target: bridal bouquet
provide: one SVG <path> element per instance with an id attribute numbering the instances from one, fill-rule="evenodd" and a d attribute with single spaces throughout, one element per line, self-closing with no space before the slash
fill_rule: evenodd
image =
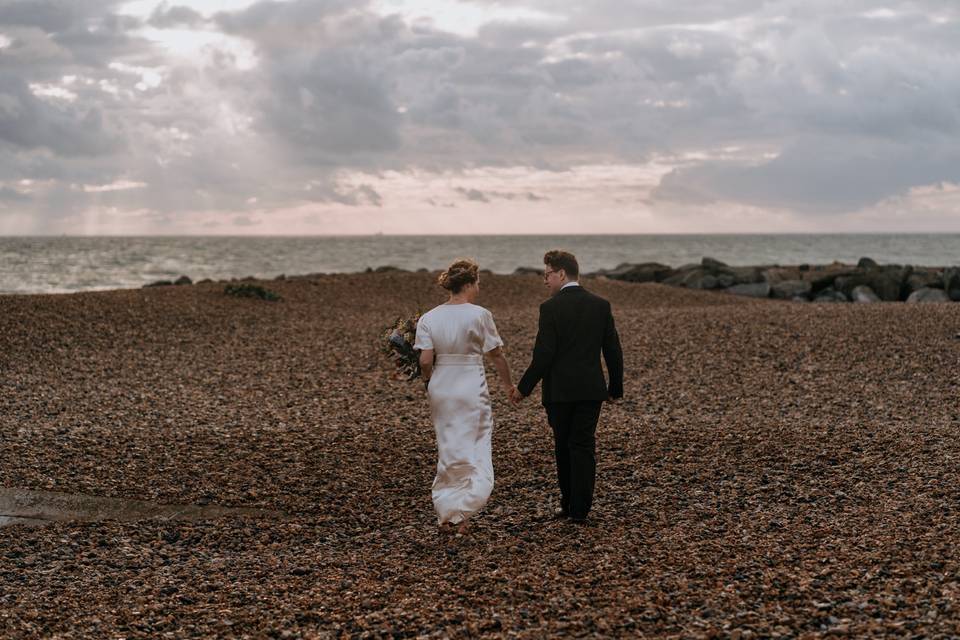
<path id="1" fill-rule="evenodd" d="M 383 332 L 381 340 L 381 351 L 387 356 L 393 360 L 399 374 L 407 380 L 414 380 L 421 375 L 419 360 L 419 351 L 414 348 L 417 324 L 420 313 L 410 318 L 400 318 Z"/>

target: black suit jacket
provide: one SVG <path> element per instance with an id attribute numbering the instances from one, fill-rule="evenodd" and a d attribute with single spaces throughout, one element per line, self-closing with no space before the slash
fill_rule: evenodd
<path id="1" fill-rule="evenodd" d="M 543 403 L 590 401 L 602 401 L 623 396 L 623 356 L 609 301 L 587 291 L 581 286 L 572 286 L 563 289 L 540 306 L 539 330 L 536 339 L 532 361 L 518 384 L 519 391 L 525 396 L 529 395 L 542 378 Z M 608 389 L 600 363 L 601 352 L 606 365 L 610 378 Z"/>

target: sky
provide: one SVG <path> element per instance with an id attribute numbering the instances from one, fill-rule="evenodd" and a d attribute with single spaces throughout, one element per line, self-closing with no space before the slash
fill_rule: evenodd
<path id="1" fill-rule="evenodd" d="M 960 232 L 960 4 L 950 0 L 713 0 L 709 2 L 664 0 L 196 0 L 0 0 L 0 235 L 246 235 L 624 233 Z"/>

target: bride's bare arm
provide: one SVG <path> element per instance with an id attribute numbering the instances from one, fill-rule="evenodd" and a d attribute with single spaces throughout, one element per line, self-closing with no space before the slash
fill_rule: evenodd
<path id="1" fill-rule="evenodd" d="M 434 349 L 426 349 L 421 351 L 419 358 L 419 362 L 421 370 L 421 377 L 425 385 L 429 382 L 432 372 L 434 364 Z"/>
<path id="2" fill-rule="evenodd" d="M 495 368 L 505 393 L 509 396 L 513 387 L 509 365 L 504 355 L 502 347 L 496 347 L 485 354 L 489 359 Z"/>

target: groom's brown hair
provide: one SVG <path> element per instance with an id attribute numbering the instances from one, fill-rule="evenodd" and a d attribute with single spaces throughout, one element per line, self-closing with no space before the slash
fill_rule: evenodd
<path id="1" fill-rule="evenodd" d="M 544 264 L 555 270 L 563 269 L 570 280 L 576 280 L 579 276 L 579 266 L 576 257 L 571 253 L 561 250 L 550 250 L 544 256 Z"/>

